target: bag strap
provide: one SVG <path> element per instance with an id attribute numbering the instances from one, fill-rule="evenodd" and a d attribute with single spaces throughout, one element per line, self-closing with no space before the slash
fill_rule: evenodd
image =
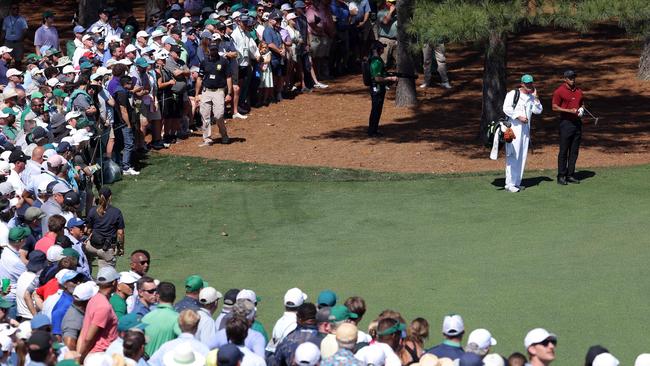
<path id="1" fill-rule="evenodd" d="M 515 88 L 515 93 L 512 106 L 513 110 L 515 108 L 517 104 L 520 97 L 520 91 L 518 87 L 516 90 Z"/>

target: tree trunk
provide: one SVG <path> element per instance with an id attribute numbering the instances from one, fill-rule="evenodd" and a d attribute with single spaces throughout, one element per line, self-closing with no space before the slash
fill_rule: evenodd
<path id="1" fill-rule="evenodd" d="M 410 75 L 415 75 L 415 65 L 411 51 L 412 38 L 406 31 L 406 27 L 411 21 L 413 16 L 414 4 L 414 0 L 398 0 L 397 5 L 397 17 L 398 21 L 397 28 L 398 32 L 397 39 L 397 69 L 399 73 Z M 417 105 L 417 96 L 416 92 L 415 79 L 411 78 L 400 78 L 397 86 L 396 95 L 396 106 L 401 107 L 407 107 Z"/>
<path id="2" fill-rule="evenodd" d="M 490 33 L 485 53 L 485 58 L 483 78 L 482 114 L 480 124 L 480 134 L 482 139 L 486 138 L 485 132 L 489 122 L 498 120 L 503 114 L 502 108 L 506 93 L 507 71 L 507 34 L 500 32 L 494 31 Z"/>
<path id="3" fill-rule="evenodd" d="M 641 80 L 650 80 L 650 37 L 645 39 L 643 50 L 641 55 L 639 67 L 638 72 L 638 78 Z"/>

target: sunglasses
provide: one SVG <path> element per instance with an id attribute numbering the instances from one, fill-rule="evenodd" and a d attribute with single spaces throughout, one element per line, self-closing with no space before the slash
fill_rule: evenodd
<path id="1" fill-rule="evenodd" d="M 154 288 L 154 289 L 147 290 L 143 289 L 141 290 L 150 294 L 154 294 L 157 293 L 157 289 Z"/>
<path id="2" fill-rule="evenodd" d="M 148 264 L 151 262 L 147 260 L 148 261 L 140 261 L 139 264 L 143 265 Z"/>
<path id="3" fill-rule="evenodd" d="M 541 345 L 545 347 L 549 347 L 547 346 L 552 343 L 554 346 L 557 345 L 557 340 L 550 338 L 547 339 L 541 342 L 537 343 L 537 345 Z"/>

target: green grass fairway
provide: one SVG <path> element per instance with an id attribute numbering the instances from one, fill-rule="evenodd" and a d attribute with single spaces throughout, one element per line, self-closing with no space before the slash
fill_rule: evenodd
<path id="1" fill-rule="evenodd" d="M 258 307 L 259 318 L 269 330 L 282 312 L 282 296 L 289 287 L 299 286 L 314 299 L 321 289 L 332 288 L 342 300 L 351 295 L 363 295 L 369 306 L 363 325 L 385 308 L 400 310 L 408 320 L 420 315 L 431 321 L 431 345 L 440 341 L 440 325 L 443 315 L 454 311 L 463 315 L 468 331 L 480 327 L 490 329 L 499 343 L 494 350 L 505 355 L 523 350 L 523 338 L 528 330 L 539 325 L 559 334 L 558 365 L 580 365 L 590 344 L 603 344 L 625 364 L 632 364 L 637 354 L 649 351 L 647 313 L 650 300 L 650 284 L 648 280 L 650 197 L 648 189 L 650 166 L 614 169 L 592 169 L 596 174 L 579 185 L 560 187 L 554 181 L 544 181 L 518 194 L 504 193 L 491 183 L 503 173 L 453 176 L 409 175 L 317 168 L 278 167 L 187 158 L 154 156 L 140 176 L 114 184 L 115 205 L 123 210 L 127 224 L 127 252 L 142 247 L 154 253 L 151 274 L 162 280 L 172 280 L 180 287 L 187 275 L 198 273 L 224 293 L 230 287 L 252 288 L 263 298 Z M 554 177 L 554 171 L 527 172 L 527 177 Z"/>

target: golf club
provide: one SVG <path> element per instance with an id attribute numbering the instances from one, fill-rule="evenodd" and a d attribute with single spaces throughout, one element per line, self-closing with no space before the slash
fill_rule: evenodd
<path id="1" fill-rule="evenodd" d="M 598 125 L 599 117 L 595 117 L 587 108 L 583 106 L 584 111 L 588 113 L 594 121 L 594 126 L 596 126 Z"/>

